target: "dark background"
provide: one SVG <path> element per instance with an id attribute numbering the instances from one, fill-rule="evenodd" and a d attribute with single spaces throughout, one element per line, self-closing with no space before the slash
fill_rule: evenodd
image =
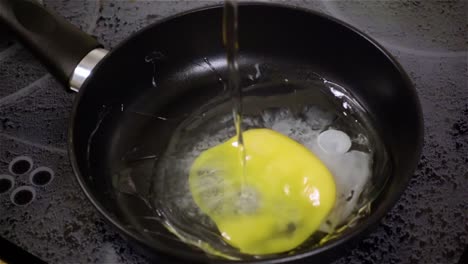
<path id="1" fill-rule="evenodd" d="M 407 190 L 393 210 L 386 216 L 376 230 L 334 263 L 457 263 L 468 242 L 468 56 L 468 1 L 395 1 L 318 1 L 271 1 L 305 7 L 334 16 L 355 26 L 372 36 L 393 54 L 409 74 L 418 91 L 424 112 L 425 128 L 425 145 L 422 158 Z M 33 159 L 34 167 L 47 166 L 55 171 L 55 181 L 42 188 L 36 188 L 37 198 L 29 205 L 22 207 L 13 205 L 10 200 L 10 193 L 0 194 L 0 235 L 50 263 L 149 263 L 146 259 L 138 254 L 106 223 L 85 198 L 75 181 L 66 152 L 66 131 L 74 94 L 66 93 L 35 59 L 0 26 L 0 174 L 8 174 L 8 164 L 15 157 L 25 155 Z M 102 0 L 42 0 L 45 5 L 61 14 L 84 30 L 96 36 L 107 48 L 111 48 L 133 32 L 151 23 L 181 11 L 222 2 L 218 1 Z M 15 177 L 15 187 L 29 184 L 27 175 Z"/>

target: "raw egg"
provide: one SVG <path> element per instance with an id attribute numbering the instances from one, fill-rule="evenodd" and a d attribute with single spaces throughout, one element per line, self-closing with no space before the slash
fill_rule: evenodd
<path id="1" fill-rule="evenodd" d="M 336 188 L 333 176 L 324 164 L 307 148 L 290 138 L 270 129 L 251 129 L 243 133 L 245 145 L 245 167 L 240 160 L 238 143 L 236 137 L 230 139 L 201 153 L 192 164 L 189 175 L 189 186 L 193 199 L 202 212 L 209 216 L 216 225 L 225 240 L 243 253 L 255 255 L 279 253 L 293 249 L 301 244 L 317 230 L 335 205 Z"/>

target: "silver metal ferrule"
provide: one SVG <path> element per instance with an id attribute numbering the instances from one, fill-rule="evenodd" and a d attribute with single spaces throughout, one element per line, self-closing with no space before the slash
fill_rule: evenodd
<path id="1" fill-rule="evenodd" d="M 107 50 L 101 48 L 97 48 L 89 52 L 80 62 L 75 69 L 69 83 L 71 91 L 78 92 L 82 85 L 91 74 L 94 68 L 98 63 L 100 61 L 105 57 L 108 52 Z"/>

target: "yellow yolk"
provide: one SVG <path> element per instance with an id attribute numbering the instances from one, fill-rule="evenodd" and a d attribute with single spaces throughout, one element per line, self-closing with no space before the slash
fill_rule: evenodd
<path id="1" fill-rule="evenodd" d="M 256 255 L 285 252 L 298 246 L 317 230 L 322 221 L 326 218 L 335 203 L 336 189 L 333 176 L 321 161 L 305 147 L 293 140 L 277 132 L 267 129 L 254 129 L 243 132 L 243 136 L 246 150 L 246 159 L 243 177 L 239 151 L 235 137 L 200 154 L 192 165 L 189 177 L 190 190 L 195 202 L 201 210 L 211 218 L 227 242 L 244 253 Z"/>

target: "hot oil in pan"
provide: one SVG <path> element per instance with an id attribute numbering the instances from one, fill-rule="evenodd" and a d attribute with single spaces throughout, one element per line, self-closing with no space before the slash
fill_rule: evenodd
<path id="1" fill-rule="evenodd" d="M 266 128 L 274 130 L 298 142 L 317 155 L 333 174 L 337 188 L 337 196 L 336 203 L 330 214 L 317 231 L 294 251 L 304 247 L 315 247 L 327 241 L 354 224 L 370 211 L 370 203 L 378 194 L 385 182 L 390 171 L 387 153 L 374 128 L 371 119 L 359 102 L 341 86 L 319 77 L 313 80 L 304 80 L 290 74 L 288 79 L 283 78 L 265 83 L 256 84 L 243 89 L 243 123 L 245 131 L 257 128 Z M 153 188 L 154 197 L 152 203 L 163 217 L 165 226 L 185 242 L 201 248 L 211 254 L 236 259 L 247 259 L 253 257 L 241 252 L 227 243 L 215 222 L 201 210 L 194 201 L 188 181 L 191 166 L 200 154 L 209 149 L 219 145 L 237 134 L 236 128 L 232 126 L 232 106 L 230 98 L 219 97 L 196 111 L 179 125 L 168 147 L 157 163 Z M 211 208 L 216 208 L 233 197 L 222 188 L 224 180 L 207 171 L 203 184 L 198 187 Z M 239 206 L 240 210 L 255 210 L 256 204 L 259 200 L 253 199 Z M 296 222 L 285 230 L 285 236 L 289 232 L 293 233 L 301 223 Z M 288 208 L 279 206 L 277 210 L 287 212 Z M 288 218 L 291 214 L 286 213 L 284 217 Z M 240 193 L 237 201 L 242 201 Z M 258 254 L 255 258 L 263 257 Z M 249 144 L 246 148 L 248 154 Z"/>

